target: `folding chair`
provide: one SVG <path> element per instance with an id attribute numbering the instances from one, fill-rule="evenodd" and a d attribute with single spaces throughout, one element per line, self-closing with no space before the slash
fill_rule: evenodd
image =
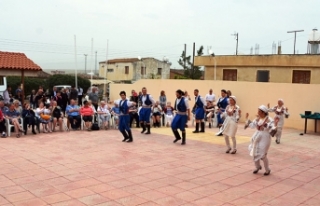
<path id="1" fill-rule="evenodd" d="M 11 128 L 14 128 L 14 125 L 10 124 L 10 120 L 6 118 L 7 135 L 10 136 L 11 136 Z M 20 120 L 19 124 L 22 129 L 23 127 L 23 118 L 19 118 Z M 17 131 L 16 131 L 14 132 L 19 132 Z"/>

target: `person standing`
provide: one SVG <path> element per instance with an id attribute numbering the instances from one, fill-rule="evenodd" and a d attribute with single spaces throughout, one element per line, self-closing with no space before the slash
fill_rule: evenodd
<path id="1" fill-rule="evenodd" d="M 188 102 L 188 100 L 185 96 L 184 98 L 184 92 L 180 89 L 176 91 L 176 95 L 177 99 L 176 98 L 175 105 L 176 115 L 175 115 L 171 124 L 171 126 L 175 139 L 173 142 L 174 143 L 182 139 L 182 145 L 185 145 L 186 143 L 186 137 L 185 126 L 187 121 L 190 120 L 190 110 Z M 179 128 L 182 134 L 182 138 L 181 137 L 178 131 Z"/>
<path id="2" fill-rule="evenodd" d="M 147 94 L 147 90 L 146 87 L 143 87 L 142 90 L 142 94 L 140 98 L 142 108 L 140 109 L 139 114 L 139 119 L 142 129 L 141 133 L 143 133 L 146 131 L 148 131 L 144 134 L 151 134 L 150 129 L 150 128 L 151 108 L 154 103 L 155 105 L 155 102 L 153 98 L 150 94 Z"/>
<path id="3" fill-rule="evenodd" d="M 88 94 L 89 100 L 91 100 L 91 102 L 95 109 L 97 111 L 99 99 L 99 95 L 98 94 L 97 89 L 96 87 L 92 87 L 91 93 Z"/>
<path id="4" fill-rule="evenodd" d="M 55 87 L 53 87 L 53 89 L 50 94 L 50 100 L 55 99 L 55 98 L 57 94 L 57 88 Z"/>
<path id="5" fill-rule="evenodd" d="M 163 112 L 166 106 L 167 100 L 165 93 L 165 90 L 164 92 L 162 89 L 161 93 L 160 91 L 159 102 L 162 110 Z M 162 126 L 165 126 L 165 115 L 162 111 L 161 115 L 162 117 Z"/>
<path id="6" fill-rule="evenodd" d="M 220 129 L 218 133 L 216 133 L 216 136 L 222 136 L 223 128 L 222 129 L 223 125 L 223 121 L 224 121 L 222 117 L 221 116 L 222 112 L 223 114 L 227 106 L 229 101 L 227 95 L 227 91 L 224 89 L 222 89 L 221 92 L 221 99 L 220 97 L 217 103 L 218 108 L 217 117 L 218 125 L 217 125 Z"/>
<path id="7" fill-rule="evenodd" d="M 215 94 L 213 94 L 213 90 L 211 89 L 210 88 L 209 92 L 205 97 L 206 102 L 210 102 L 209 101 L 213 103 L 215 102 Z"/>
<path id="8" fill-rule="evenodd" d="M 3 100 L 5 105 L 9 105 L 10 103 L 10 96 L 11 88 L 9 85 L 7 88 L 3 93 Z"/>
<path id="9" fill-rule="evenodd" d="M 62 89 L 61 92 L 61 97 L 62 99 L 61 104 L 60 106 L 58 102 L 58 105 L 62 108 L 63 114 L 65 114 L 66 108 L 68 104 L 69 100 L 68 98 L 68 94 L 66 93 L 66 89 Z"/>
<path id="10" fill-rule="evenodd" d="M 225 112 L 223 114 L 225 117 L 223 135 L 224 135 L 227 148 L 226 153 L 229 153 L 234 154 L 237 152 L 236 145 L 236 140 L 235 136 L 237 131 L 238 126 L 238 122 L 240 118 L 240 108 L 237 104 L 236 106 L 236 97 L 234 96 L 230 96 L 229 99 L 229 104 L 226 108 Z M 232 140 L 232 148 L 231 150 L 229 138 L 230 136 Z"/>
<path id="11" fill-rule="evenodd" d="M 78 87 L 78 105 L 80 106 L 84 105 L 82 104 L 83 94 L 83 89 L 80 87 Z"/>
<path id="12" fill-rule="evenodd" d="M 125 91 L 121 91 L 119 95 L 120 95 L 121 99 L 119 103 L 120 114 L 119 117 L 119 130 L 122 134 L 124 138 L 122 141 L 123 142 L 133 142 L 133 138 L 131 130 L 129 126 L 130 123 L 129 108 L 135 105 L 137 103 L 129 101 L 126 98 L 126 93 Z"/>
<path id="13" fill-rule="evenodd" d="M 205 113 L 206 102 L 205 102 L 204 98 L 199 95 L 199 90 L 197 89 L 194 90 L 195 100 L 195 118 L 196 124 L 195 131 L 192 132 L 194 133 L 205 132 L 205 125 L 204 121 Z M 201 129 L 199 132 L 199 126 L 201 123 Z"/>
<path id="14" fill-rule="evenodd" d="M 69 96 L 69 100 L 73 100 L 72 99 L 76 101 L 77 101 L 78 97 L 78 92 L 75 86 L 73 85 L 70 92 Z"/>
<path id="15" fill-rule="evenodd" d="M 287 109 L 284 105 L 284 101 L 281 99 L 278 100 L 278 105 L 273 107 L 274 108 L 270 108 L 270 104 L 268 102 L 268 106 L 269 112 L 273 112 L 277 115 L 274 117 L 279 119 L 279 121 L 277 125 L 277 131 L 275 135 L 276 137 L 275 143 L 280 144 L 281 134 L 282 136 L 282 130 L 284 123 L 284 119 L 289 117 L 288 108 Z"/>
<path id="16" fill-rule="evenodd" d="M 276 117 L 274 121 L 268 114 L 268 108 L 264 105 L 262 105 L 258 107 L 258 114 L 256 119 L 252 121 L 248 120 L 249 115 L 247 112 L 246 117 L 246 122 L 245 129 L 248 127 L 252 128 L 256 128 L 256 130 L 251 139 L 251 143 L 249 146 L 250 156 L 252 156 L 255 164 L 256 169 L 252 172 L 255 174 L 259 172 L 258 171 L 262 169 L 261 165 L 260 164 L 260 160 L 262 160 L 264 164 L 265 170 L 264 176 L 265 175 L 269 175 L 271 171 L 269 167 L 269 163 L 267 155 L 268 153 L 269 147 L 270 149 L 271 139 L 270 130 L 275 130 L 277 126 L 279 119 L 277 118 Z"/>

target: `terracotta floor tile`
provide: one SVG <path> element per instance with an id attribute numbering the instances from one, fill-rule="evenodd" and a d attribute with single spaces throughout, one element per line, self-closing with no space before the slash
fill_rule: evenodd
<path id="1" fill-rule="evenodd" d="M 88 189 L 84 188 L 80 188 L 78 189 L 77 189 L 65 192 L 68 196 L 75 198 L 79 198 L 92 195 L 96 193 Z"/>
<path id="2" fill-rule="evenodd" d="M 120 203 L 122 205 L 127 206 L 136 205 L 140 205 L 140 204 L 148 202 L 148 200 L 142 198 L 134 195 L 129 196 L 118 199 L 115 200 Z"/>
<path id="3" fill-rule="evenodd" d="M 29 190 L 31 193 L 37 197 L 43 197 L 59 193 L 61 192 L 57 189 L 53 187 L 47 186 L 46 187 L 35 189 Z"/>
<path id="4" fill-rule="evenodd" d="M 10 187 L 6 187 L 0 188 L 0 194 L 3 195 L 7 195 L 17 193 L 23 192 L 26 190 L 20 186 L 8 186 Z"/>
<path id="5" fill-rule="evenodd" d="M 20 201 L 27 200 L 31 199 L 35 197 L 34 195 L 27 191 L 26 191 L 24 192 L 23 192 L 7 195 L 5 197 L 8 201 L 12 202 L 16 202 Z"/>
<path id="6" fill-rule="evenodd" d="M 108 202 L 110 199 L 99 194 L 95 194 L 93 195 L 92 195 L 80 198 L 79 199 L 81 202 L 87 205 L 96 205 L 101 203 Z"/>
<path id="7" fill-rule="evenodd" d="M 202 195 L 194 193 L 189 191 L 184 191 L 186 192 L 182 192 L 174 195 L 174 197 L 176 197 L 180 199 L 184 200 L 188 202 L 193 202 L 195 200 L 203 198 L 206 195 Z"/>
<path id="8" fill-rule="evenodd" d="M 68 196 L 64 193 L 59 193 L 55 194 L 43 197 L 41 199 L 50 204 L 61 202 L 72 199 L 72 198 Z"/>
<path id="9" fill-rule="evenodd" d="M 181 205 L 187 202 L 183 200 L 175 197 L 170 196 L 166 196 L 168 197 L 161 198 L 154 201 L 155 202 L 160 205 L 171 206 L 176 206 Z"/>
<path id="10" fill-rule="evenodd" d="M 65 201 L 52 204 L 52 206 L 83 206 L 87 205 L 83 203 L 78 200 L 74 199 L 70 200 Z"/>
<path id="11" fill-rule="evenodd" d="M 141 193 L 135 194 L 138 196 L 147 200 L 153 201 L 157 199 L 163 198 L 169 196 L 165 194 L 157 191 L 155 190 L 149 190 Z"/>
<path id="12" fill-rule="evenodd" d="M 0 205 L 9 204 L 9 201 L 4 198 L 5 197 L 0 196 Z"/>
<path id="13" fill-rule="evenodd" d="M 113 190 L 109 190 L 105 192 L 101 193 L 101 195 L 110 199 L 113 200 L 121 198 L 132 195 L 132 194 L 121 189 L 115 189 Z"/>
<path id="14" fill-rule="evenodd" d="M 92 186 L 87 187 L 87 189 L 88 189 L 96 193 L 102 193 L 106 191 L 116 189 L 116 188 L 112 186 L 105 183 L 101 184 L 100 184 Z"/>
<path id="15" fill-rule="evenodd" d="M 194 204 L 201 206 L 199 205 L 204 206 L 218 206 L 223 205 L 223 202 L 219 201 L 220 200 L 215 199 L 212 197 L 205 197 L 194 201 L 193 203 L 196 203 Z"/>
<path id="16" fill-rule="evenodd" d="M 15 206 L 44 206 L 48 204 L 39 198 L 37 198 L 35 199 L 26 200 L 14 203 Z"/>
<path id="17" fill-rule="evenodd" d="M 167 186 L 156 189 L 158 191 L 168 195 L 174 195 L 178 193 L 186 191 L 187 190 L 171 185 L 169 186 Z"/>

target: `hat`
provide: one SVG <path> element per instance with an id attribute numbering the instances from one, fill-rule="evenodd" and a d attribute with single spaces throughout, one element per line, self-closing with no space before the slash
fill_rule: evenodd
<path id="1" fill-rule="evenodd" d="M 264 105 L 262 105 L 257 108 L 266 113 L 268 113 L 268 108 Z"/>
<path id="2" fill-rule="evenodd" d="M 229 96 L 229 98 L 232 98 L 236 103 L 236 97 L 234 96 Z"/>

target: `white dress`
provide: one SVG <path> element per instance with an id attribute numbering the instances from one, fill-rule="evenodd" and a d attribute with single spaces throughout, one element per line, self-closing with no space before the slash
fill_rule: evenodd
<path id="1" fill-rule="evenodd" d="M 231 137 L 235 137 L 237 131 L 238 125 L 238 121 L 240 117 L 239 113 L 240 107 L 237 105 L 236 104 L 233 108 L 231 105 L 228 105 L 225 111 L 222 116 L 226 118 L 225 119 L 223 125 L 222 133 L 227 136 Z"/>
<path id="2" fill-rule="evenodd" d="M 284 124 L 284 120 L 285 116 L 289 116 L 289 113 L 287 112 L 285 107 L 284 106 L 280 107 L 279 106 L 275 106 L 275 107 L 269 109 L 269 112 L 275 112 L 276 115 L 274 116 L 280 119 L 279 120 L 277 126 L 278 128 L 282 128 Z"/>
<path id="3" fill-rule="evenodd" d="M 251 139 L 251 143 L 249 146 L 250 156 L 252 156 L 255 162 L 256 161 L 257 161 L 265 157 L 265 156 L 268 152 L 271 143 L 271 139 L 270 132 L 269 134 L 270 129 L 274 128 L 274 122 L 272 118 L 268 116 L 266 118 L 258 120 L 257 119 L 250 123 L 249 126 L 251 128 L 256 128 L 256 130 Z"/>

